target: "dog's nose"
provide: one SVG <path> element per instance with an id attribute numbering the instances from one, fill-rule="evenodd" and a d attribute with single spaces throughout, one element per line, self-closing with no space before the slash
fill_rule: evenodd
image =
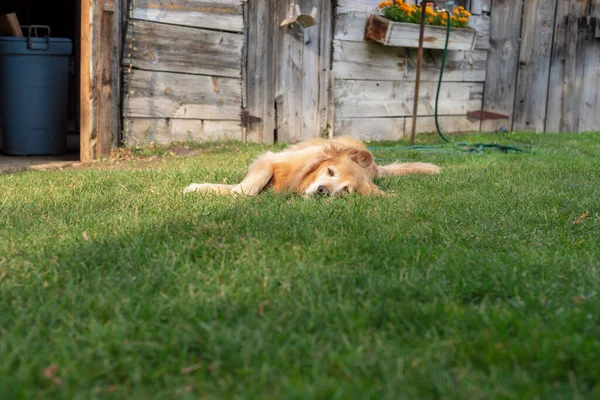
<path id="1" fill-rule="evenodd" d="M 320 185 L 317 190 L 318 195 L 319 194 L 330 195 L 330 190 L 326 187 L 328 186 Z"/>

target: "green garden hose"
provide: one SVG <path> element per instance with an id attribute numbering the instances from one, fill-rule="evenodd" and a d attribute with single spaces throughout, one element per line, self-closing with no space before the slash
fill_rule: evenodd
<path id="1" fill-rule="evenodd" d="M 438 115 L 438 109 L 439 97 L 443 81 L 443 77 L 447 56 L 451 24 L 450 25 L 451 15 L 449 10 L 443 10 L 448 16 L 445 43 L 441 64 L 436 96 L 434 113 L 436 130 L 442 140 L 449 144 L 453 144 L 455 149 L 464 152 L 482 154 L 485 149 L 495 149 L 507 153 L 511 151 L 518 152 L 526 151 L 514 145 L 505 145 L 489 143 L 476 143 L 454 142 L 444 135 L 440 127 Z M 402 146 L 400 147 L 410 150 L 417 150 L 421 152 L 436 153 L 451 153 L 452 151 L 448 149 L 446 144 L 440 145 L 424 145 Z M 371 149 L 393 149 L 393 147 L 368 147 Z"/>

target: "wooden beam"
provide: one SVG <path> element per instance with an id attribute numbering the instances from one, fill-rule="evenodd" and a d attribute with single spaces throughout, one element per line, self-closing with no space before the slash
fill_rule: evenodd
<path id="1" fill-rule="evenodd" d="M 81 0 L 81 52 L 80 63 L 81 67 L 80 96 L 80 157 L 82 162 L 91 162 L 94 158 L 93 149 L 95 144 L 93 134 L 95 109 L 93 91 L 94 93 L 94 73 L 92 53 L 93 49 L 93 33 L 92 28 L 95 12 L 95 0 Z"/>
<path id="2" fill-rule="evenodd" d="M 94 158 L 109 156 L 113 147 L 113 122 L 119 115 L 113 115 L 113 96 L 118 96 L 118 93 L 113 94 L 113 70 L 114 66 L 113 59 L 114 31 L 115 5 L 114 0 L 101 0 L 98 4 L 101 10 L 100 35 L 99 41 L 97 46 L 98 50 L 98 68 L 96 86 L 96 96 L 98 100 L 96 121 L 97 145 L 93 154 Z"/>

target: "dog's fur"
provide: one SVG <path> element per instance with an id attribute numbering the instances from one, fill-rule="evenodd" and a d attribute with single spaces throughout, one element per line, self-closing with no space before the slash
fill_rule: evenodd
<path id="1" fill-rule="evenodd" d="M 385 166 L 377 166 L 372 155 L 363 143 L 349 138 L 337 138 L 328 140 L 316 138 L 290 147 L 279 153 L 268 152 L 260 157 L 249 167 L 247 175 L 241 183 L 236 185 L 213 184 L 207 183 L 189 185 L 184 192 L 199 191 L 215 192 L 221 194 L 243 194 L 253 196 L 270 187 L 277 193 L 298 193 L 309 196 L 319 194 L 323 194 L 335 197 L 346 194 L 357 193 L 361 195 L 380 195 L 384 193 L 371 181 L 374 177 L 413 174 L 436 174 L 442 172 L 438 166 L 426 163 L 415 163 L 393 164 Z"/>

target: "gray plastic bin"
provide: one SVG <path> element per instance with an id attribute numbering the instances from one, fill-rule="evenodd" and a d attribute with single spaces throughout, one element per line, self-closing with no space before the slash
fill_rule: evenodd
<path id="1" fill-rule="evenodd" d="M 24 156 L 29 155 L 60 155 L 66 151 L 69 75 L 69 57 L 72 52 L 72 43 L 70 39 L 36 38 L 29 37 L 0 37 L 0 119 L 2 126 L 3 152 L 8 155 Z"/>

